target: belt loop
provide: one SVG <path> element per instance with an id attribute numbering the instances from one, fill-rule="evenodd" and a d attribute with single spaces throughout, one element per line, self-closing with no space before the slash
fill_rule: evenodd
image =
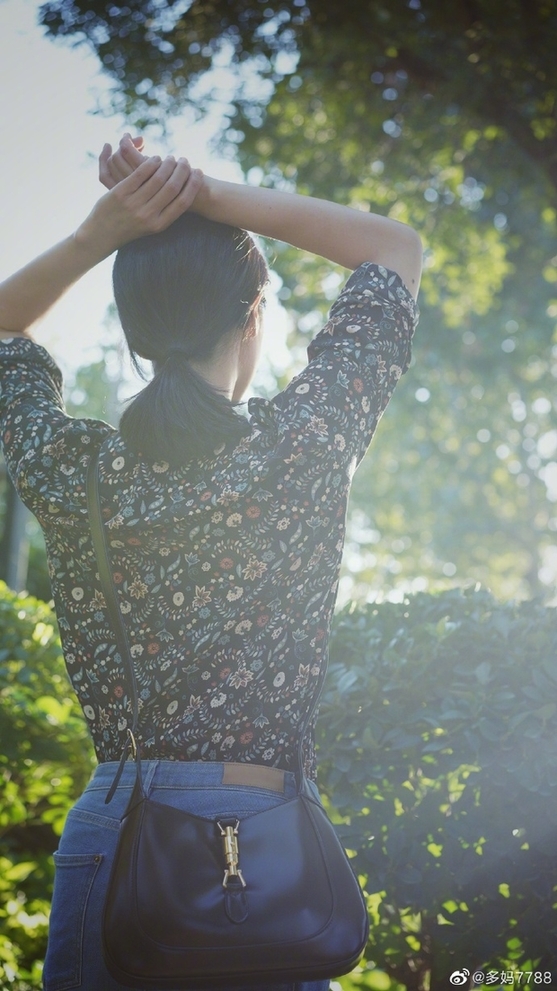
<path id="1" fill-rule="evenodd" d="M 160 764 L 160 760 L 151 760 L 147 762 L 147 767 L 145 768 L 144 781 L 144 793 L 147 798 L 149 796 L 157 770 Z"/>

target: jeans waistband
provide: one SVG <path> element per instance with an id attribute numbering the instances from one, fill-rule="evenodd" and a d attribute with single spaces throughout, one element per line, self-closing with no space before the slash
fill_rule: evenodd
<path id="1" fill-rule="evenodd" d="M 296 792 L 296 780 L 293 772 L 267 766 L 247 763 L 202 761 L 142 760 L 141 764 L 143 780 L 147 787 L 180 788 L 201 788 L 226 786 L 253 787 L 282 794 L 291 798 Z M 120 762 L 110 761 L 98 764 L 88 785 L 88 789 L 103 788 L 108 789 L 113 781 Z M 128 760 L 124 765 L 119 787 L 132 787 L 136 778 L 136 766 L 134 761 Z"/>

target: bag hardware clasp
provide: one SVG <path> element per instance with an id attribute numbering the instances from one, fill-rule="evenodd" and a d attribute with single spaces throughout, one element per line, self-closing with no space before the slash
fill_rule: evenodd
<path id="1" fill-rule="evenodd" d="M 224 872 L 223 887 L 227 888 L 229 881 L 233 876 L 240 880 L 242 887 L 246 888 L 246 883 L 243 877 L 242 872 L 239 868 L 239 855 L 238 834 L 240 821 L 236 819 L 235 826 L 227 825 L 223 826 L 218 820 L 217 825 L 220 831 L 223 842 L 223 850 L 226 864 L 226 868 Z"/>

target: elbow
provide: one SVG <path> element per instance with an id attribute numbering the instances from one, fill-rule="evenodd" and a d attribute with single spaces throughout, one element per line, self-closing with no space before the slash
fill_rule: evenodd
<path id="1" fill-rule="evenodd" d="M 404 225 L 405 229 L 406 237 L 408 238 L 409 244 L 413 245 L 417 252 L 418 250 L 421 256 L 423 252 L 423 245 L 421 237 L 415 229 L 407 225 Z"/>
<path id="2" fill-rule="evenodd" d="M 417 298 L 420 284 L 423 261 L 423 244 L 420 236 L 411 226 L 397 223 L 396 236 L 389 246 L 389 257 L 380 262 L 397 273 L 415 299 Z"/>
<path id="3" fill-rule="evenodd" d="M 416 300 L 418 295 L 423 265 L 423 244 L 420 236 L 413 228 L 408 228 L 409 234 L 409 241 L 407 250 L 408 256 L 407 264 L 408 266 L 408 277 L 403 280 Z"/>
<path id="4" fill-rule="evenodd" d="M 415 229 L 405 224 L 399 224 L 397 233 L 399 238 L 399 244 L 398 249 L 401 255 L 406 255 L 421 265 L 423 257 L 423 245 L 421 237 Z"/>

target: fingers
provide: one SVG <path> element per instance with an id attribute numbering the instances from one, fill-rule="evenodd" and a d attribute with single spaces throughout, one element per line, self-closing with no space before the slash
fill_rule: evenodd
<path id="1" fill-rule="evenodd" d="M 126 220 L 132 238 L 164 230 L 168 226 L 192 205 L 203 181 L 203 173 L 199 170 L 193 170 L 186 159 L 175 160 L 171 155 L 163 161 L 157 156 L 142 162 L 135 171 L 117 185 L 112 194 L 119 203 L 118 209 Z"/>
<path id="2" fill-rule="evenodd" d="M 176 197 L 161 211 L 161 221 L 165 227 L 170 224 L 193 205 L 196 197 L 202 186 L 204 177 L 202 170 L 189 168 L 189 174 L 180 191 Z"/>
<path id="3" fill-rule="evenodd" d="M 105 144 L 99 157 L 99 181 L 108 189 L 112 189 L 116 182 L 111 174 L 109 162 L 112 152 L 111 144 Z"/>
<path id="4" fill-rule="evenodd" d="M 128 165 L 121 155 L 120 150 L 118 150 L 109 158 L 108 166 L 111 176 L 115 182 L 120 182 L 131 174 L 135 169 Z M 145 160 L 143 155 L 141 156 L 141 160 L 138 164 Z"/>
<path id="5" fill-rule="evenodd" d="M 132 137 L 130 132 L 125 132 L 122 139 L 121 138 L 120 145 L 125 139 L 129 139 L 137 149 L 138 151 L 142 151 L 144 146 L 144 140 L 143 136 Z"/>
<path id="6" fill-rule="evenodd" d="M 145 190 L 150 196 L 150 206 L 155 210 L 162 212 L 181 192 L 191 173 L 191 167 L 186 159 L 179 159 L 178 163 L 173 156 L 168 156 L 162 163 L 158 171 L 150 180 Z"/>
<path id="7" fill-rule="evenodd" d="M 127 170 L 126 174 L 130 174 L 130 172 L 138 167 L 146 157 L 141 153 L 143 148 L 143 138 L 132 139 L 129 134 L 125 134 L 120 142 L 118 151 L 114 157 L 118 159 L 119 166 L 123 169 Z"/>
<path id="8" fill-rule="evenodd" d="M 142 161 L 138 168 L 129 175 L 119 184 L 122 197 L 134 194 L 142 190 L 142 197 L 147 201 L 151 196 L 145 195 L 148 191 L 148 183 L 161 167 L 161 160 L 160 156 L 153 156 Z M 154 187 L 159 188 L 160 183 L 156 183 Z M 145 187 L 144 191 L 141 187 Z"/>
<path id="9" fill-rule="evenodd" d="M 145 185 L 145 193 L 150 196 L 149 207 L 158 217 L 157 223 L 159 223 L 162 230 L 192 205 L 203 181 L 203 173 L 199 170 L 192 170 L 189 161 L 183 157 L 176 162 L 173 156 L 168 156 L 157 171 Z"/>
<path id="10" fill-rule="evenodd" d="M 99 158 L 99 178 L 102 184 L 110 189 L 129 176 L 146 158 L 142 153 L 144 141 L 142 136 L 133 138 L 128 133 L 121 140 L 117 150 L 113 155 L 111 144 L 105 144 Z"/>
<path id="11" fill-rule="evenodd" d="M 129 135 L 125 135 L 120 141 L 118 149 L 109 159 L 108 166 L 112 178 L 117 182 L 119 182 L 126 178 L 144 161 L 146 156 L 136 149 Z"/>

